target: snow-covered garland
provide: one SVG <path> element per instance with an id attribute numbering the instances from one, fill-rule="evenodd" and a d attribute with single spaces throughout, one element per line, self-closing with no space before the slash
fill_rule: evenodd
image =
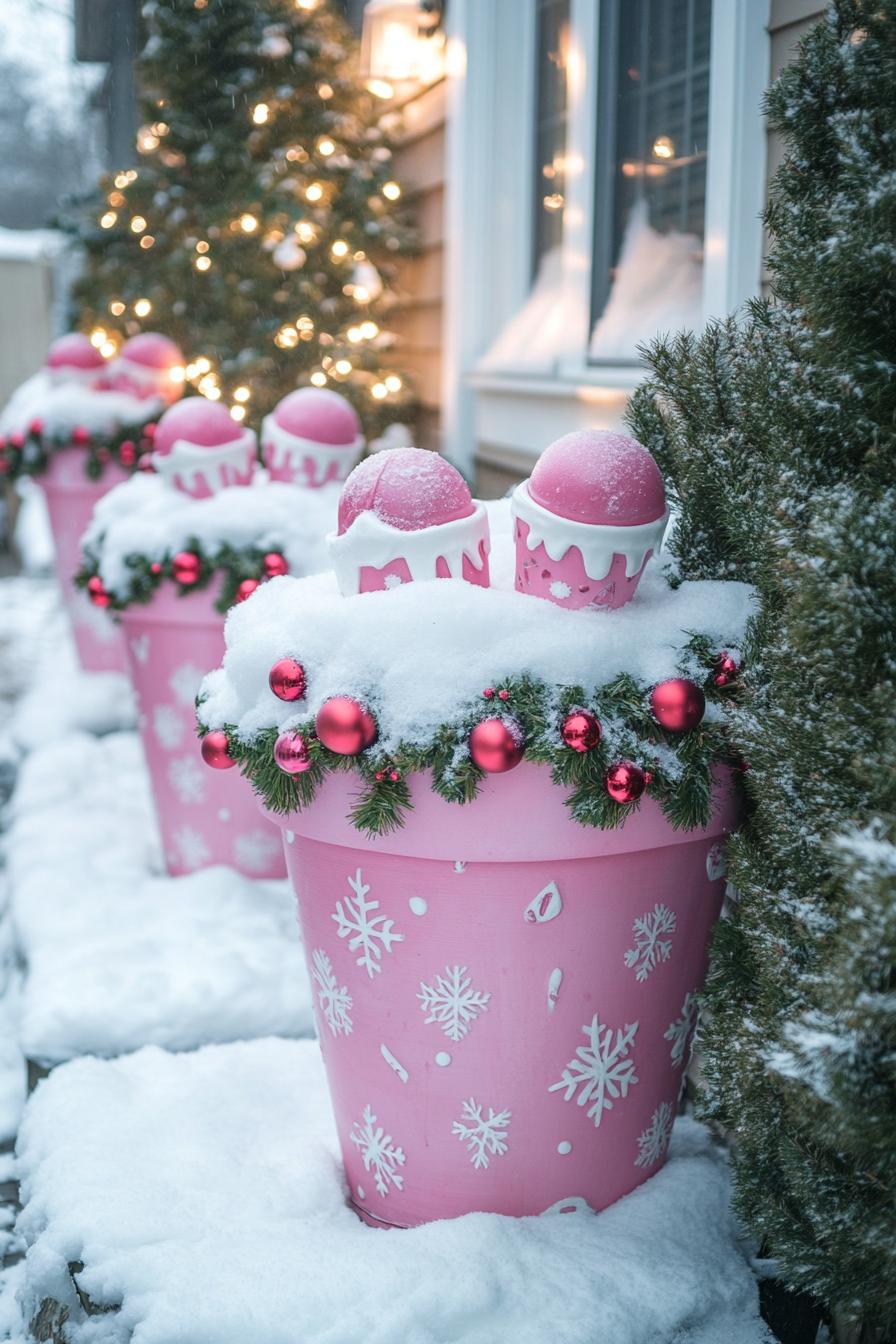
<path id="1" fill-rule="evenodd" d="M 24 430 L 14 431 L 4 438 L 0 436 L 0 476 L 13 479 L 23 475 L 38 476 L 47 470 L 55 453 L 73 447 L 82 451 L 84 472 L 87 479 L 96 481 L 101 478 L 106 467 L 112 462 L 126 471 L 133 471 L 152 450 L 156 415 L 152 419 L 119 425 L 113 432 L 100 433 L 78 425 L 73 430 L 49 431 L 38 417 Z M 154 403 L 154 412 L 158 414 L 158 406 Z"/>
<path id="2" fill-rule="evenodd" d="M 705 636 L 694 635 L 682 652 L 679 677 L 650 688 L 625 673 L 590 693 L 580 686 L 551 686 L 529 676 L 512 677 L 483 689 L 482 698 L 458 721 L 441 725 L 427 745 L 401 743 L 387 755 L 376 748 L 376 721 L 363 703 L 333 693 L 317 716 L 283 731 L 264 728 L 249 742 L 240 739 L 234 724 L 210 733 L 200 726 L 205 761 L 222 768 L 235 762 L 271 811 L 285 814 L 309 806 L 330 770 L 353 770 L 363 785 L 350 814 L 353 825 L 368 836 L 383 835 L 402 827 L 412 803 L 407 776 L 428 770 L 433 790 L 446 801 L 461 804 L 473 801 L 488 770 L 509 767 L 479 763 L 488 757 L 476 749 L 477 728 L 498 725 L 489 747 L 510 752 L 514 766 L 521 759 L 550 766 L 555 784 L 572 791 L 566 801 L 572 817 L 581 824 L 606 829 L 620 826 L 646 795 L 656 800 L 675 829 L 694 829 L 710 819 L 713 764 L 739 765 L 728 742 L 722 705 L 739 694 L 739 663 L 729 652 L 716 650 Z M 282 700 L 305 698 L 304 668 L 293 659 L 282 659 L 271 671 L 271 688 Z M 704 718 L 705 700 L 717 705 L 717 712 Z M 368 745 L 353 751 L 358 740 Z"/>
<path id="3" fill-rule="evenodd" d="M 183 549 L 158 559 L 139 554 L 128 555 L 125 562 L 129 571 L 129 582 L 123 590 L 113 591 L 106 588 L 99 572 L 99 560 L 89 553 L 85 553 L 85 562 L 75 577 L 75 584 L 86 590 L 93 605 L 119 612 L 133 604 L 148 604 L 160 586 L 167 581 L 173 582 L 179 596 L 206 588 L 218 577 L 222 583 L 214 606 L 223 615 L 235 604 L 248 598 L 263 581 L 289 572 L 289 564 L 283 553 L 252 546 L 238 548 L 223 543 L 209 550 L 194 536 Z"/>

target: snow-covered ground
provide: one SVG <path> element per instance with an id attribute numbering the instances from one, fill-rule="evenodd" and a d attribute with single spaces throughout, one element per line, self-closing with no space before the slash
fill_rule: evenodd
<path id="1" fill-rule="evenodd" d="M 19 1163 L 25 1207 L 20 1226 L 30 1247 L 0 1309 L 15 1340 L 14 1319 L 52 1321 L 66 1311 L 69 1344 L 123 1344 L 133 1336 L 143 1344 L 304 1344 L 331 1341 L 341 1344 L 551 1344 L 759 1344 L 770 1339 L 757 1317 L 757 1289 L 730 1222 L 726 1164 L 701 1127 L 686 1118 L 677 1123 L 668 1166 L 630 1197 L 598 1216 L 578 1212 L 518 1220 L 479 1214 L 403 1232 L 367 1228 L 346 1206 L 339 1156 L 316 1044 L 265 1040 L 176 1055 L 151 1048 L 115 1061 L 79 1060 L 59 1068 L 34 1093 L 21 1134 Z"/>

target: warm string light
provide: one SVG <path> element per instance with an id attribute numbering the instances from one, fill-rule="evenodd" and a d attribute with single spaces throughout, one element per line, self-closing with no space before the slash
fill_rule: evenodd
<path id="1" fill-rule="evenodd" d="M 203 254 L 208 253 L 210 245 L 206 240 L 198 240 L 195 245 L 195 249 L 198 253 Z"/>
<path id="2" fill-rule="evenodd" d="M 251 395 L 251 389 L 247 386 L 239 386 L 234 391 L 233 395 L 236 402 L 243 403 L 249 400 Z"/>
<path id="3" fill-rule="evenodd" d="M 314 226 L 307 221 L 302 220 L 297 222 L 294 226 L 294 230 L 300 242 L 307 245 L 316 241 L 317 236 L 317 232 Z"/>
<path id="4" fill-rule="evenodd" d="M 200 255 L 195 258 L 194 263 L 195 268 L 201 272 L 205 272 L 209 270 L 212 264 L 211 258 L 206 255 Z"/>
<path id="5" fill-rule="evenodd" d="M 229 409 L 230 416 L 236 421 L 240 422 L 244 420 L 247 412 L 245 406 L 239 405 L 232 405 Z"/>
<path id="6" fill-rule="evenodd" d="M 349 251 L 349 245 L 345 240 L 337 239 L 331 244 L 331 253 L 334 258 L 339 259 L 346 257 Z"/>
<path id="7" fill-rule="evenodd" d="M 333 141 L 327 137 L 319 139 L 317 146 L 317 150 L 323 157 L 327 157 L 331 155 L 335 152 L 335 145 Z"/>
<path id="8" fill-rule="evenodd" d="M 99 221 L 100 225 L 103 229 L 108 229 L 113 227 L 117 221 L 118 216 L 115 211 L 109 210 L 101 216 Z"/>
<path id="9" fill-rule="evenodd" d="M 126 309 L 126 306 L 122 301 L 117 300 L 110 302 L 109 309 L 112 315 L 117 317 L 123 315 Z"/>
<path id="10" fill-rule="evenodd" d="M 327 382 L 327 375 L 321 370 L 315 370 L 310 376 L 310 381 L 314 386 L 321 387 L 325 386 Z"/>
<path id="11" fill-rule="evenodd" d="M 401 187 L 396 181 L 388 181 L 383 186 L 381 190 L 383 195 L 388 201 L 397 201 L 401 195 Z"/>
<path id="12" fill-rule="evenodd" d="M 269 120 L 270 109 L 267 103 L 262 102 L 254 106 L 251 114 L 253 123 L 257 125 L 263 125 Z"/>
<path id="13" fill-rule="evenodd" d="M 104 358 L 110 358 L 117 352 L 117 344 L 112 340 L 110 339 L 103 342 L 99 349 Z"/>
<path id="14" fill-rule="evenodd" d="M 89 338 L 92 345 L 98 349 L 107 341 L 108 335 L 105 329 L 101 327 L 97 327 L 92 330 Z"/>
<path id="15" fill-rule="evenodd" d="M 327 82 L 323 82 L 317 86 L 318 95 L 322 100 L 326 101 L 333 97 L 334 91 L 331 85 Z"/>
<path id="16" fill-rule="evenodd" d="M 307 187 L 305 193 L 307 200 L 312 203 L 317 203 L 323 198 L 323 188 L 321 184 L 317 182 L 312 182 Z"/>
<path id="17" fill-rule="evenodd" d="M 254 232 L 258 227 L 258 219 L 252 214 L 247 212 L 241 215 L 239 221 L 239 225 L 243 232 L 250 234 Z"/>
<path id="18" fill-rule="evenodd" d="M 146 234 L 140 240 L 140 246 L 145 250 L 151 248 L 155 242 L 154 236 Z"/>
<path id="19" fill-rule="evenodd" d="M 376 382 L 370 389 L 372 397 L 377 400 L 384 400 L 388 395 L 388 389 L 384 382 Z"/>
<path id="20" fill-rule="evenodd" d="M 152 310 L 152 305 L 149 299 L 141 298 L 134 303 L 134 312 L 137 317 L 142 318 L 148 316 Z"/>
<path id="21" fill-rule="evenodd" d="M 130 222 L 130 230 L 136 234 L 142 233 L 147 227 L 147 221 L 142 215 L 134 215 Z"/>

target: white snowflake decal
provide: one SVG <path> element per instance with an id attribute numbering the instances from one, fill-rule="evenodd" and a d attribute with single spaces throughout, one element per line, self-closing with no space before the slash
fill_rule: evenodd
<path id="1" fill-rule="evenodd" d="M 130 641 L 130 647 L 135 660 L 141 664 L 145 664 L 148 659 L 150 648 L 150 638 L 148 633 L 143 633 L 142 635 L 133 637 Z"/>
<path id="2" fill-rule="evenodd" d="M 613 1109 L 613 1101 L 620 1097 L 626 1098 L 629 1087 L 638 1082 L 634 1060 L 627 1057 L 633 1045 L 638 1028 L 637 1022 L 616 1029 L 615 1040 L 612 1027 L 602 1026 L 596 1012 L 590 1025 L 583 1025 L 582 1030 L 588 1038 L 588 1046 L 578 1046 L 575 1056 L 565 1067 L 560 1081 L 550 1086 L 549 1091 L 565 1090 L 564 1101 L 574 1099 L 578 1088 L 577 1104 L 581 1107 L 591 1103 L 587 1112 L 588 1117 L 593 1119 L 595 1128 L 599 1127 L 605 1110 Z"/>
<path id="3" fill-rule="evenodd" d="M 185 731 L 185 725 L 182 715 L 176 707 L 168 704 L 161 704 L 154 707 L 152 720 L 154 733 L 160 745 L 167 750 L 174 750 L 181 744 Z"/>
<path id="4" fill-rule="evenodd" d="M 420 1001 L 421 1010 L 429 1014 L 425 1020 L 427 1024 L 438 1023 L 447 1037 L 456 1042 L 464 1038 L 478 1015 L 487 1008 L 492 994 L 474 989 L 466 966 L 456 966 L 445 968 L 445 976 L 437 975 L 434 987 L 421 981 L 421 990 L 417 996 Z"/>
<path id="5" fill-rule="evenodd" d="M 347 881 L 354 895 L 337 902 L 335 914 L 330 917 L 337 922 L 339 938 L 349 938 L 348 946 L 351 951 L 362 950 L 355 963 L 366 969 L 370 978 L 382 971 L 381 960 L 384 952 L 391 953 L 392 944 L 404 940 L 404 935 L 393 931 L 394 921 L 382 915 L 373 915 L 379 908 L 379 901 L 366 899 L 371 887 L 362 881 L 362 872 L 359 867 L 354 877 L 348 876 Z"/>
<path id="6" fill-rule="evenodd" d="M 192 870 L 200 868 L 208 862 L 211 856 L 210 850 L 203 836 L 193 828 L 185 825 L 180 828 L 174 835 L 174 843 L 184 866 Z"/>
<path id="7" fill-rule="evenodd" d="M 386 575 L 383 581 L 385 587 L 388 589 L 394 588 L 402 585 L 403 581 L 402 577 L 398 574 L 393 573 Z"/>
<path id="8" fill-rule="evenodd" d="M 672 1043 L 670 1053 L 673 1066 L 678 1067 L 685 1063 L 689 1042 L 697 1023 L 698 1007 L 696 994 L 690 992 L 685 995 L 682 1006 L 681 1016 L 669 1025 L 664 1034 L 664 1038 Z"/>
<path id="9" fill-rule="evenodd" d="M 167 773 L 169 783 L 180 801 L 185 804 L 201 803 L 205 796 L 205 767 L 194 757 L 182 757 L 169 760 Z"/>
<path id="10" fill-rule="evenodd" d="M 186 707 L 192 710 L 194 706 L 196 696 L 205 673 L 203 669 L 191 663 L 185 663 L 177 667 L 169 680 L 169 686 L 178 701 Z"/>
<path id="11" fill-rule="evenodd" d="M 278 855 L 282 843 L 275 834 L 270 834 L 264 830 L 256 830 L 237 836 L 233 844 L 234 861 L 242 868 L 250 872 L 263 872 Z"/>
<path id="12" fill-rule="evenodd" d="M 655 1111 L 648 1126 L 637 1139 L 639 1152 L 634 1164 L 639 1167 L 650 1167 L 663 1158 L 669 1143 L 673 1124 L 672 1108 L 668 1103 L 662 1102 Z"/>
<path id="13" fill-rule="evenodd" d="M 553 596 L 559 599 L 565 599 L 571 595 L 571 589 L 569 585 L 561 580 L 555 580 L 550 585 L 550 591 Z"/>
<path id="14" fill-rule="evenodd" d="M 471 1098 L 462 1104 L 464 1120 L 453 1122 L 452 1132 L 466 1144 L 474 1169 L 484 1169 L 488 1167 L 491 1156 L 501 1156 L 507 1152 L 507 1130 L 511 1117 L 509 1108 L 497 1113 L 489 1106 L 487 1118 L 483 1116 L 483 1106 Z"/>
<path id="15" fill-rule="evenodd" d="M 329 957 L 323 949 L 315 949 L 312 955 L 313 969 L 312 973 L 318 988 L 318 999 L 327 1024 L 333 1035 L 350 1034 L 353 1028 L 351 1013 L 353 1000 L 346 987 L 339 985 Z"/>
<path id="16" fill-rule="evenodd" d="M 348 1138 L 359 1148 L 366 1172 L 373 1172 L 376 1189 L 383 1196 L 388 1196 L 390 1184 L 399 1191 L 403 1189 L 404 1177 L 397 1169 L 405 1164 L 406 1158 L 402 1149 L 394 1144 L 392 1137 L 379 1125 L 371 1106 L 367 1105 L 363 1110 L 361 1122 L 355 1122 Z"/>
<path id="17" fill-rule="evenodd" d="M 642 982 L 646 980 L 653 969 L 660 963 L 668 960 L 671 952 L 671 937 L 664 939 L 663 934 L 671 935 L 676 931 L 677 919 L 675 913 L 662 904 L 656 903 L 654 909 L 635 919 L 633 926 L 635 947 L 626 952 L 624 960 L 627 967 L 636 969 L 636 980 Z"/>

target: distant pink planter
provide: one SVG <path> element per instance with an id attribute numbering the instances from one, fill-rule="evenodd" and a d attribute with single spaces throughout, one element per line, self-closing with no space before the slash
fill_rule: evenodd
<path id="1" fill-rule="evenodd" d="M 154 797 L 167 869 L 175 877 L 217 864 L 227 865 L 252 878 L 283 878 L 286 874 L 280 833 L 260 816 L 252 795 L 236 768 L 225 771 L 209 769 L 201 757 L 195 717 L 195 697 L 204 674 L 222 662 L 224 616 L 214 609 L 215 591 L 199 591 L 179 597 L 173 585 L 166 582 L 147 605 L 135 604 L 121 613 L 131 676 L 138 699 L 140 730 Z"/>
<path id="2" fill-rule="evenodd" d="M 80 542 L 90 520 L 96 503 L 108 491 L 129 477 L 116 463 L 107 463 L 99 480 L 93 481 L 84 474 L 85 454 L 84 449 L 73 447 L 52 454 L 47 471 L 38 478 L 46 500 L 55 547 L 55 567 L 70 618 L 79 660 L 85 671 L 127 671 L 127 665 L 120 627 L 108 612 L 93 606 L 84 592 L 76 588 L 72 581 L 81 561 Z"/>
<path id="3" fill-rule="evenodd" d="M 708 942 L 724 891 L 721 839 L 736 823 L 737 807 L 726 773 L 718 773 L 714 819 L 701 832 L 674 832 L 651 800 L 618 831 L 591 830 L 572 821 L 546 768 L 525 763 L 511 774 L 487 779 L 476 802 L 464 808 L 443 803 L 420 775 L 411 781 L 414 810 L 398 834 L 367 842 L 345 820 L 357 782 L 331 774 L 311 808 L 279 820 L 299 911 L 321 1042 L 353 1206 L 374 1225 L 407 1227 L 478 1210 L 517 1216 L 603 1209 L 641 1184 L 663 1166 L 696 1019 L 695 995 L 704 981 Z"/>

